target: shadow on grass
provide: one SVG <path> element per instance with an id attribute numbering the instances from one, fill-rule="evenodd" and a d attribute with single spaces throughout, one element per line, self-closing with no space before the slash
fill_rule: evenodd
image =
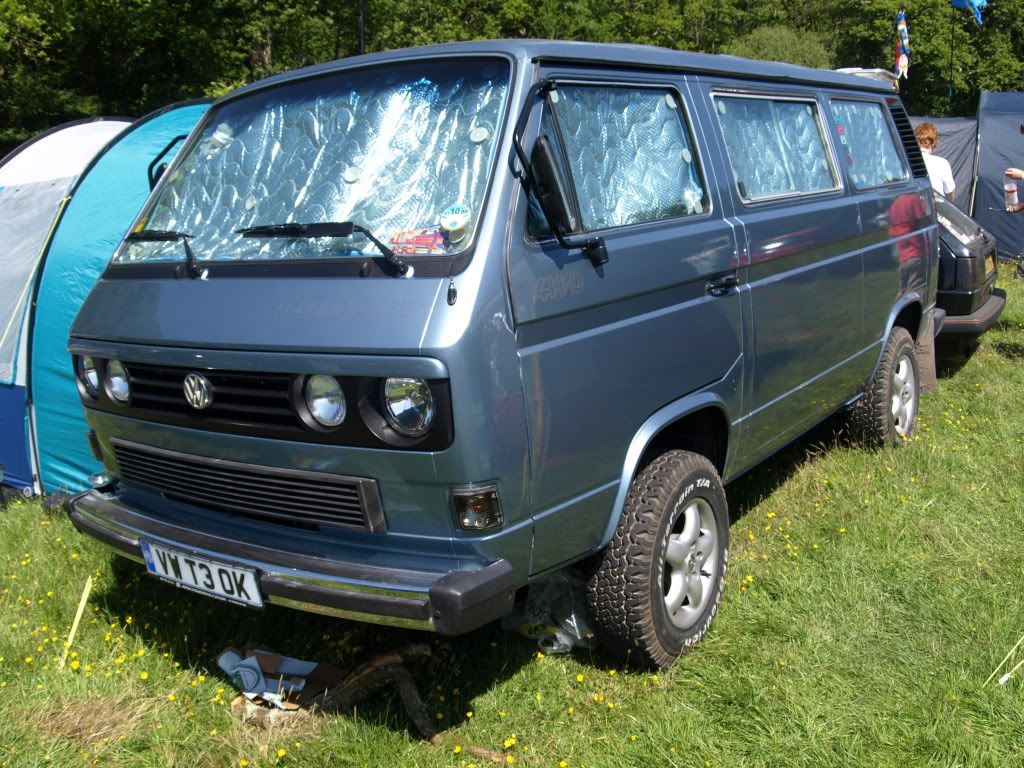
<path id="1" fill-rule="evenodd" d="M 440 713 L 439 728 L 446 728 L 463 721 L 468 702 L 514 673 L 536 655 L 536 642 L 500 629 L 497 623 L 458 638 L 445 638 L 425 632 L 372 625 L 302 612 L 271 605 L 262 610 L 247 609 L 197 595 L 165 583 L 147 574 L 143 566 L 113 555 L 111 564 L 117 585 L 94 594 L 93 599 L 110 622 L 121 622 L 130 614 L 132 622 L 127 631 L 140 637 L 148 646 L 167 653 L 184 668 L 201 668 L 206 675 L 219 677 L 227 691 L 235 690 L 230 680 L 216 665 L 216 658 L 224 648 L 256 644 L 296 658 L 330 662 L 350 672 L 379 654 L 400 650 L 412 644 L 427 644 L 432 652 L 426 657 L 407 662 L 431 719 Z M 393 687 L 371 696 L 351 716 L 419 738 Z"/>
<path id="2" fill-rule="evenodd" d="M 844 447 L 858 444 L 848 430 L 844 411 L 840 411 L 813 428 L 725 487 L 730 511 L 730 523 L 735 523 L 780 487 L 806 462 L 836 447 Z"/>
<path id="3" fill-rule="evenodd" d="M 429 633 L 359 623 L 272 606 L 260 611 L 242 608 L 184 591 L 149 576 L 142 566 L 112 555 L 112 566 L 118 585 L 93 596 L 110 621 L 122 621 L 127 614 L 134 617 L 129 630 L 185 667 L 200 667 L 221 679 L 228 690 L 234 687 L 216 665 L 216 657 L 227 647 L 240 648 L 248 643 L 268 646 L 282 654 L 305 659 L 331 662 L 350 672 L 377 654 L 400 650 L 413 643 L 427 644 L 432 650 L 428 658 L 408 664 L 431 717 L 442 713 L 440 724 L 455 725 L 462 721 L 470 701 L 508 678 L 536 656 L 536 642 L 501 629 L 498 622 L 461 637 L 443 638 Z M 806 462 L 834 447 L 852 444 L 841 412 L 820 424 L 726 487 L 732 522 L 737 521 L 789 479 Z M 413 730 L 395 695 L 377 696 L 358 708 L 356 718 L 400 732 Z M 603 667 L 609 661 L 599 652 L 576 651 L 574 655 L 581 663 Z"/>
<path id="4" fill-rule="evenodd" d="M 992 348 L 1002 357 L 1009 360 L 1019 360 L 1024 359 L 1024 343 L 1001 341 L 997 341 L 992 344 Z"/>

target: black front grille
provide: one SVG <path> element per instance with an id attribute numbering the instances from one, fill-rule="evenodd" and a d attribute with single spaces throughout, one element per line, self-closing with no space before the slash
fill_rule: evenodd
<path id="1" fill-rule="evenodd" d="M 927 168 L 911 123 L 903 105 L 898 99 L 890 99 L 888 103 L 890 112 L 896 126 L 902 143 L 909 159 L 913 176 L 919 178 L 928 178 Z"/>
<path id="2" fill-rule="evenodd" d="M 400 437 L 387 425 L 380 394 L 382 379 L 376 376 L 334 375 L 345 396 L 348 412 L 340 426 L 330 430 L 318 428 L 305 411 L 302 387 L 308 372 L 268 372 L 212 369 L 204 366 L 186 367 L 127 361 L 122 361 L 130 381 L 130 400 L 125 404 L 115 402 L 102 387 L 98 398 L 85 398 L 86 407 L 115 415 L 149 422 L 214 432 L 325 445 L 339 445 L 424 452 L 444 450 L 452 444 L 454 435 L 449 382 L 445 379 L 428 379 L 436 406 L 435 424 L 425 437 L 414 440 Z M 195 408 L 185 398 L 184 381 L 189 374 L 201 375 L 210 385 L 211 401 L 205 408 Z M 108 360 L 97 359 L 103 376 Z"/>
<path id="3" fill-rule="evenodd" d="M 234 371 L 201 371 L 212 385 L 213 403 L 201 412 L 191 408 L 184 396 L 183 382 L 190 369 L 132 363 L 125 363 L 131 379 L 133 406 L 167 414 L 183 415 L 215 421 L 256 422 L 288 429 L 299 427 L 290 403 L 290 389 L 292 378 L 291 374 L 257 373 Z"/>
<path id="4" fill-rule="evenodd" d="M 206 509 L 302 527 L 332 526 L 374 531 L 386 530 L 376 482 L 370 479 L 275 468 L 194 456 L 114 439 L 112 443 L 123 481 L 160 493 L 168 498 Z"/>

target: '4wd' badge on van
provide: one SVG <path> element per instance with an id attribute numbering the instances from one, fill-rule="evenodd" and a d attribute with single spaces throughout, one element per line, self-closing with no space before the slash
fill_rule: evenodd
<path id="1" fill-rule="evenodd" d="M 186 400 L 194 409 L 201 410 L 206 408 L 213 402 L 212 390 L 212 386 L 209 381 L 203 376 L 194 372 L 186 375 L 183 384 L 183 389 Z"/>

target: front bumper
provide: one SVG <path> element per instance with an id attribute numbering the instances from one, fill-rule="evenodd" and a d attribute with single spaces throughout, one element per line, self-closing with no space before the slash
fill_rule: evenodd
<path id="1" fill-rule="evenodd" d="M 998 320 L 1004 308 L 1006 300 L 1006 294 L 1004 290 L 997 288 L 992 288 L 991 295 L 975 312 L 965 315 L 955 315 L 947 314 L 942 331 L 943 335 L 979 336 L 993 326 Z"/>
<path id="2" fill-rule="evenodd" d="M 465 633 L 498 619 L 512 609 L 515 593 L 514 569 L 506 559 L 498 560 L 479 570 L 438 574 L 351 563 L 260 546 L 198 531 L 149 517 L 121 502 L 116 496 L 94 489 L 69 500 L 69 516 L 76 529 L 142 564 L 141 539 L 232 565 L 255 569 L 262 592 L 268 602 L 316 613 L 369 622 L 429 630 L 450 636 Z"/>

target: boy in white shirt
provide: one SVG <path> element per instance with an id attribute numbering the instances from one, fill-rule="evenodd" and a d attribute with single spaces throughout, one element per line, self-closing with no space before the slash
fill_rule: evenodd
<path id="1" fill-rule="evenodd" d="M 955 183 L 950 165 L 946 159 L 933 154 L 938 145 L 938 132 L 933 123 L 923 122 L 916 127 L 915 133 L 923 155 L 932 187 L 938 193 L 952 200 L 955 189 Z"/>

